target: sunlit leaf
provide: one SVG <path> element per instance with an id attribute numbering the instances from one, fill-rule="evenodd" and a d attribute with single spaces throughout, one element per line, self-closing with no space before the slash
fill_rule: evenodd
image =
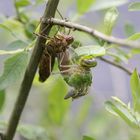
<path id="1" fill-rule="evenodd" d="M 9 31 L 9 34 L 10 32 L 13 36 L 14 37 L 17 39 L 22 40 L 26 40 L 27 38 L 25 35 L 24 27 L 23 24 L 16 20 L 12 19 L 9 19 L 5 20 L 1 25 L 0 23 L 0 27 L 5 29 L 5 30 Z"/>
<path id="2" fill-rule="evenodd" d="M 16 3 L 15 3 L 17 7 L 23 7 L 27 6 L 31 4 L 30 0 L 16 0 Z"/>
<path id="3" fill-rule="evenodd" d="M 0 90 L 0 112 L 2 109 L 5 101 L 5 97 L 6 95 L 5 90 Z"/>
<path id="4" fill-rule="evenodd" d="M 30 140 L 49 140 L 48 136 L 47 135 L 46 130 L 41 127 L 33 125 L 26 125 L 28 124 L 24 125 L 26 124 L 22 125 L 24 124 L 20 125 L 19 126 L 17 130 L 20 135 L 24 138 Z"/>
<path id="5" fill-rule="evenodd" d="M 136 33 L 134 34 L 129 37 L 128 36 L 128 40 L 135 40 L 133 41 L 140 39 L 140 33 Z"/>
<path id="6" fill-rule="evenodd" d="M 4 48 L 7 50 L 11 50 L 22 49 L 28 46 L 28 43 L 21 40 L 16 40 L 12 42 L 6 47 Z"/>
<path id="7" fill-rule="evenodd" d="M 6 25 L 2 24 L 0 24 L 0 28 L 1 28 L 9 32 L 12 36 L 17 38 L 16 34 L 8 27 Z"/>
<path id="8" fill-rule="evenodd" d="M 136 49 L 131 49 L 130 53 L 133 55 L 140 54 L 140 49 L 138 48 L 134 48 Z"/>
<path id="9" fill-rule="evenodd" d="M 94 138 L 87 136 L 83 136 L 83 139 L 81 140 L 96 140 Z"/>
<path id="10" fill-rule="evenodd" d="M 96 0 L 95 4 L 91 7 L 90 11 L 100 10 L 109 8 L 114 7 L 116 7 L 124 4 L 130 1 L 126 0 Z"/>
<path id="11" fill-rule="evenodd" d="M 93 57 L 101 56 L 105 55 L 106 52 L 104 47 L 98 46 L 90 45 L 88 46 L 83 46 L 75 49 L 75 51 L 79 56 L 82 55 L 93 55 Z"/>
<path id="12" fill-rule="evenodd" d="M 135 69 L 131 77 L 130 83 L 131 89 L 133 100 L 133 107 L 135 111 L 140 112 L 140 81 L 138 73 L 136 69 Z"/>
<path id="13" fill-rule="evenodd" d="M 139 11 L 140 9 L 140 2 L 133 2 L 129 4 L 128 10 L 131 11 Z"/>
<path id="14" fill-rule="evenodd" d="M 113 28 L 116 22 L 117 18 L 119 14 L 117 9 L 114 7 L 110 9 L 106 12 L 104 19 L 104 24 L 105 34 L 110 35 L 111 35 L 112 31 Z"/>
<path id="15" fill-rule="evenodd" d="M 83 13 L 87 12 L 92 5 L 93 4 L 94 4 L 96 0 L 85 0 L 87 1 L 83 0 L 77 0 L 77 6 L 78 12 L 79 14 L 83 14 Z"/>
<path id="16" fill-rule="evenodd" d="M 121 100 L 116 97 L 113 97 L 113 101 L 107 101 L 106 104 L 106 109 L 111 113 L 121 117 L 128 125 L 135 128 L 139 128 L 139 126 L 138 119 L 136 117 L 134 112 L 132 111 L 134 110 L 130 110 L 128 106 L 121 101 Z"/>
<path id="17" fill-rule="evenodd" d="M 13 84 L 18 80 L 20 80 L 23 75 L 27 64 L 28 58 L 28 52 L 23 52 L 19 53 L 7 59 L 4 64 L 4 70 L 2 76 L 0 78 L 0 90 L 4 89 Z"/>
<path id="18" fill-rule="evenodd" d="M 35 3 L 36 5 L 41 4 L 46 1 L 44 0 L 35 0 Z"/>

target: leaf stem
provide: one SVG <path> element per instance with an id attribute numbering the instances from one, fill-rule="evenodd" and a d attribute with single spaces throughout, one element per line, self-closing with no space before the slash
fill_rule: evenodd
<path id="1" fill-rule="evenodd" d="M 26 69 L 26 71 L 22 82 L 21 85 L 17 99 L 9 121 L 7 130 L 4 136 L 3 140 L 13 140 L 14 135 L 20 119 L 21 114 L 23 110 L 29 94 L 36 71 L 41 57 L 43 51 L 43 47 L 45 44 L 46 40 L 40 36 L 41 37 L 38 37 L 36 42 L 35 45 L 33 52 L 31 56 L 30 61 Z M 54 17 L 57 6 L 59 2 L 59 0 L 48 0 L 45 11 L 43 17 L 47 19 L 47 18 Z M 44 34 L 48 35 L 50 30 L 52 26 L 50 26 L 47 28 L 46 29 L 47 23 L 41 23 L 40 29 L 39 33 L 40 32 Z"/>

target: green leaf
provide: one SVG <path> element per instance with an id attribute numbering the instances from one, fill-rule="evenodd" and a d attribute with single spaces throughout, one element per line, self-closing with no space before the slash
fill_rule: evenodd
<path id="1" fill-rule="evenodd" d="M 2 110 L 5 100 L 5 94 L 6 96 L 5 90 L 0 90 L 0 112 Z"/>
<path id="2" fill-rule="evenodd" d="M 88 136 L 83 136 L 83 139 L 81 140 L 95 140 L 95 139 Z"/>
<path id="3" fill-rule="evenodd" d="M 101 10 L 113 7 L 116 7 L 124 4 L 130 1 L 126 0 L 96 0 L 96 3 L 91 7 L 90 11 Z"/>
<path id="4" fill-rule="evenodd" d="M 79 14 L 83 14 L 83 13 L 87 12 L 92 5 L 93 4 L 94 4 L 96 0 L 85 0 L 87 1 L 83 0 L 77 0 L 77 6 L 78 12 Z"/>
<path id="5" fill-rule="evenodd" d="M 4 30 L 9 32 L 12 36 L 17 38 L 16 34 L 8 27 L 6 25 L 2 24 L 0 24 L 0 28 L 4 29 Z"/>
<path id="6" fill-rule="evenodd" d="M 45 91 L 44 89 L 45 95 L 44 99 L 45 105 L 44 103 L 43 117 L 41 120 L 44 126 L 46 125 L 46 128 L 49 125 L 62 125 L 62 124 L 64 120 L 68 109 L 70 104 L 70 102 L 64 100 L 64 96 L 66 95 L 68 90 L 67 87 L 67 86 L 63 79 L 60 75 L 55 75 L 53 76 L 52 76 L 48 79 L 47 80 L 45 84 Z M 46 92 L 48 92 L 48 96 L 47 97 Z M 46 117 L 47 115 L 47 119 Z"/>
<path id="7" fill-rule="evenodd" d="M 35 3 L 36 5 L 41 4 L 45 2 L 45 0 L 35 0 Z"/>
<path id="8" fill-rule="evenodd" d="M 19 125 L 17 130 L 22 137 L 29 140 L 49 140 L 49 139 L 46 133 L 46 130 L 41 127 L 33 125 L 29 125 L 25 124 L 27 125 L 23 124 L 25 125 L 21 124 L 23 125 Z"/>
<path id="9" fill-rule="evenodd" d="M 78 126 L 83 124 L 83 123 L 87 117 L 87 115 L 90 110 L 92 106 L 93 101 L 91 97 L 90 97 L 85 100 L 84 101 L 81 105 L 81 107 L 78 112 L 78 114 L 75 120 L 78 125 Z"/>
<path id="10" fill-rule="evenodd" d="M 140 112 L 140 81 L 138 73 L 136 69 L 135 69 L 132 75 L 131 76 L 130 84 L 131 88 L 132 95 L 133 101 L 133 107 L 135 111 Z"/>
<path id="11" fill-rule="evenodd" d="M 0 90 L 2 90 L 6 88 L 14 83 L 18 80 L 22 78 L 24 72 L 27 64 L 28 58 L 28 52 L 22 52 L 20 53 L 19 53 L 7 59 L 4 64 L 4 70 L 2 76 L 0 78 Z"/>
<path id="12" fill-rule="evenodd" d="M 121 62 L 128 63 L 129 57 L 130 59 L 130 54 L 126 53 L 124 50 L 117 48 L 116 47 L 115 52 L 107 51 L 107 54 L 113 57 L 114 59 L 114 61 L 119 62 Z"/>
<path id="13" fill-rule="evenodd" d="M 126 36 L 130 36 L 134 34 L 135 32 L 135 30 L 133 25 L 129 23 L 125 24 L 124 28 Z"/>
<path id="14" fill-rule="evenodd" d="M 136 33 L 132 35 L 127 39 L 129 40 L 133 40 L 134 41 L 140 39 L 140 33 Z"/>
<path id="15" fill-rule="evenodd" d="M 112 31 L 113 28 L 116 22 L 117 18 L 119 14 L 117 9 L 114 7 L 110 9 L 106 12 L 104 19 L 104 24 L 105 34 L 110 35 L 111 35 Z"/>
<path id="16" fill-rule="evenodd" d="M 27 37 L 25 36 L 24 25 L 18 21 L 13 19 L 9 19 L 5 20 L 1 25 L 0 23 L 0 28 L 2 28 L 9 32 L 9 34 L 10 32 L 12 36 L 17 39 L 19 40 L 23 39 L 21 40 L 27 40 Z"/>
<path id="17" fill-rule="evenodd" d="M 95 45 L 97 46 L 91 45 L 87 46 L 84 46 L 76 48 L 75 51 L 79 56 L 84 55 L 93 55 L 93 57 L 102 56 L 106 54 L 106 51 L 104 47 L 99 46 Z"/>
<path id="18" fill-rule="evenodd" d="M 128 9 L 130 11 L 139 11 L 140 9 L 140 2 L 133 2 L 129 4 Z"/>
<path id="19" fill-rule="evenodd" d="M 134 55 L 139 54 L 140 54 L 140 49 L 138 48 L 134 48 L 136 49 L 131 49 L 130 54 Z"/>
<path id="20" fill-rule="evenodd" d="M 31 4 L 30 0 L 16 0 L 16 3 L 15 3 L 17 7 L 22 7 L 29 6 Z"/>
<path id="21" fill-rule="evenodd" d="M 28 46 L 28 43 L 25 42 L 21 40 L 16 40 L 12 42 L 6 47 L 6 50 L 11 50 L 22 49 Z"/>
<path id="22" fill-rule="evenodd" d="M 138 119 L 137 119 L 135 114 L 132 109 L 131 111 L 129 107 L 130 106 L 128 106 L 121 101 L 121 100 L 116 97 L 112 97 L 113 99 L 113 103 L 112 101 L 108 101 L 105 103 L 107 111 L 108 111 L 113 114 L 119 116 L 130 126 L 134 128 L 140 128 L 138 121 Z"/>

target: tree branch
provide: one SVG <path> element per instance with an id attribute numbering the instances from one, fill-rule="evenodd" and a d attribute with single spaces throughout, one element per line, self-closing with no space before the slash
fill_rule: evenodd
<path id="1" fill-rule="evenodd" d="M 7 130 L 4 136 L 3 140 L 12 140 L 15 134 L 16 129 L 20 119 L 21 114 L 23 110 L 29 94 L 36 71 L 43 51 L 43 46 L 45 45 L 46 39 L 42 38 L 43 37 L 38 37 L 32 54 L 31 57 L 30 61 L 26 69 L 26 71 L 20 88 L 18 97 L 17 98 L 14 108 L 9 121 Z M 54 17 L 57 6 L 59 2 L 59 0 L 48 0 L 45 11 L 43 17 L 47 19 L 47 18 Z M 46 29 L 47 23 L 41 23 L 40 30 L 41 33 L 48 35 L 51 28 L 51 26 L 50 26 L 47 28 Z"/>
<path id="2" fill-rule="evenodd" d="M 111 43 L 117 44 L 123 46 L 123 47 L 126 46 L 130 48 L 139 48 L 140 50 L 140 42 L 129 41 L 125 39 L 122 39 L 111 36 L 108 36 L 94 29 L 90 28 L 86 26 L 85 26 L 75 23 L 64 20 L 62 20 L 54 18 L 47 19 L 43 18 L 42 21 L 42 22 L 50 24 L 58 25 L 68 27 L 66 28 L 71 28 L 71 29 L 85 32 L 89 34 L 94 37 L 98 37 L 98 38 L 108 42 Z"/>
<path id="3" fill-rule="evenodd" d="M 128 75 L 131 75 L 133 72 L 125 67 L 123 67 L 123 66 L 119 64 L 114 62 L 102 57 L 100 57 L 100 61 L 101 60 L 107 63 L 119 68 L 126 72 Z M 140 75 L 140 74 L 139 73 L 139 75 Z"/>

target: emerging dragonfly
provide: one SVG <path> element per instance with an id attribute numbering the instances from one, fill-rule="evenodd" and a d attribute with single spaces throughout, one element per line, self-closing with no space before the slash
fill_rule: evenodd
<path id="1" fill-rule="evenodd" d="M 60 61 L 60 65 L 59 68 L 61 73 L 64 78 L 64 79 L 69 86 L 72 87 L 72 88 L 68 94 L 66 95 L 64 99 L 68 99 L 68 98 L 72 97 L 72 99 L 76 99 L 77 98 L 85 95 L 88 94 L 88 89 L 91 85 L 92 81 L 92 77 L 90 69 L 91 67 L 95 67 L 97 64 L 96 60 L 95 59 L 92 55 L 84 56 L 79 57 L 81 58 L 76 58 L 76 60 L 70 60 L 71 58 L 69 56 L 69 51 L 65 52 L 65 56 L 63 55 L 64 58 L 62 60 L 62 56 L 59 56 L 58 59 Z"/>
<path id="2" fill-rule="evenodd" d="M 65 99 L 72 97 L 72 99 L 76 99 L 77 98 L 85 95 L 88 93 L 88 89 L 92 82 L 92 77 L 90 69 L 91 67 L 95 67 L 97 64 L 97 63 L 94 57 L 90 55 L 88 56 L 83 56 L 79 58 L 73 57 L 71 59 L 70 54 L 69 46 L 74 40 L 73 36 L 64 34 L 65 33 L 58 33 L 51 38 L 47 39 L 42 56 L 40 60 L 39 67 L 39 81 L 44 82 L 50 75 L 53 69 L 55 61 L 55 57 L 56 58 L 58 59 L 60 72 L 64 78 L 64 79 L 69 86 L 73 88 L 72 89 L 65 97 Z"/>
<path id="3" fill-rule="evenodd" d="M 53 68 L 55 61 L 56 56 L 60 53 L 65 53 L 65 52 L 68 48 L 68 47 L 74 40 L 74 38 L 70 35 L 66 35 L 62 33 L 57 33 L 54 37 L 50 38 L 46 41 L 46 43 L 42 56 L 40 60 L 39 67 L 39 81 L 44 82 L 50 75 L 53 69 Z"/>

